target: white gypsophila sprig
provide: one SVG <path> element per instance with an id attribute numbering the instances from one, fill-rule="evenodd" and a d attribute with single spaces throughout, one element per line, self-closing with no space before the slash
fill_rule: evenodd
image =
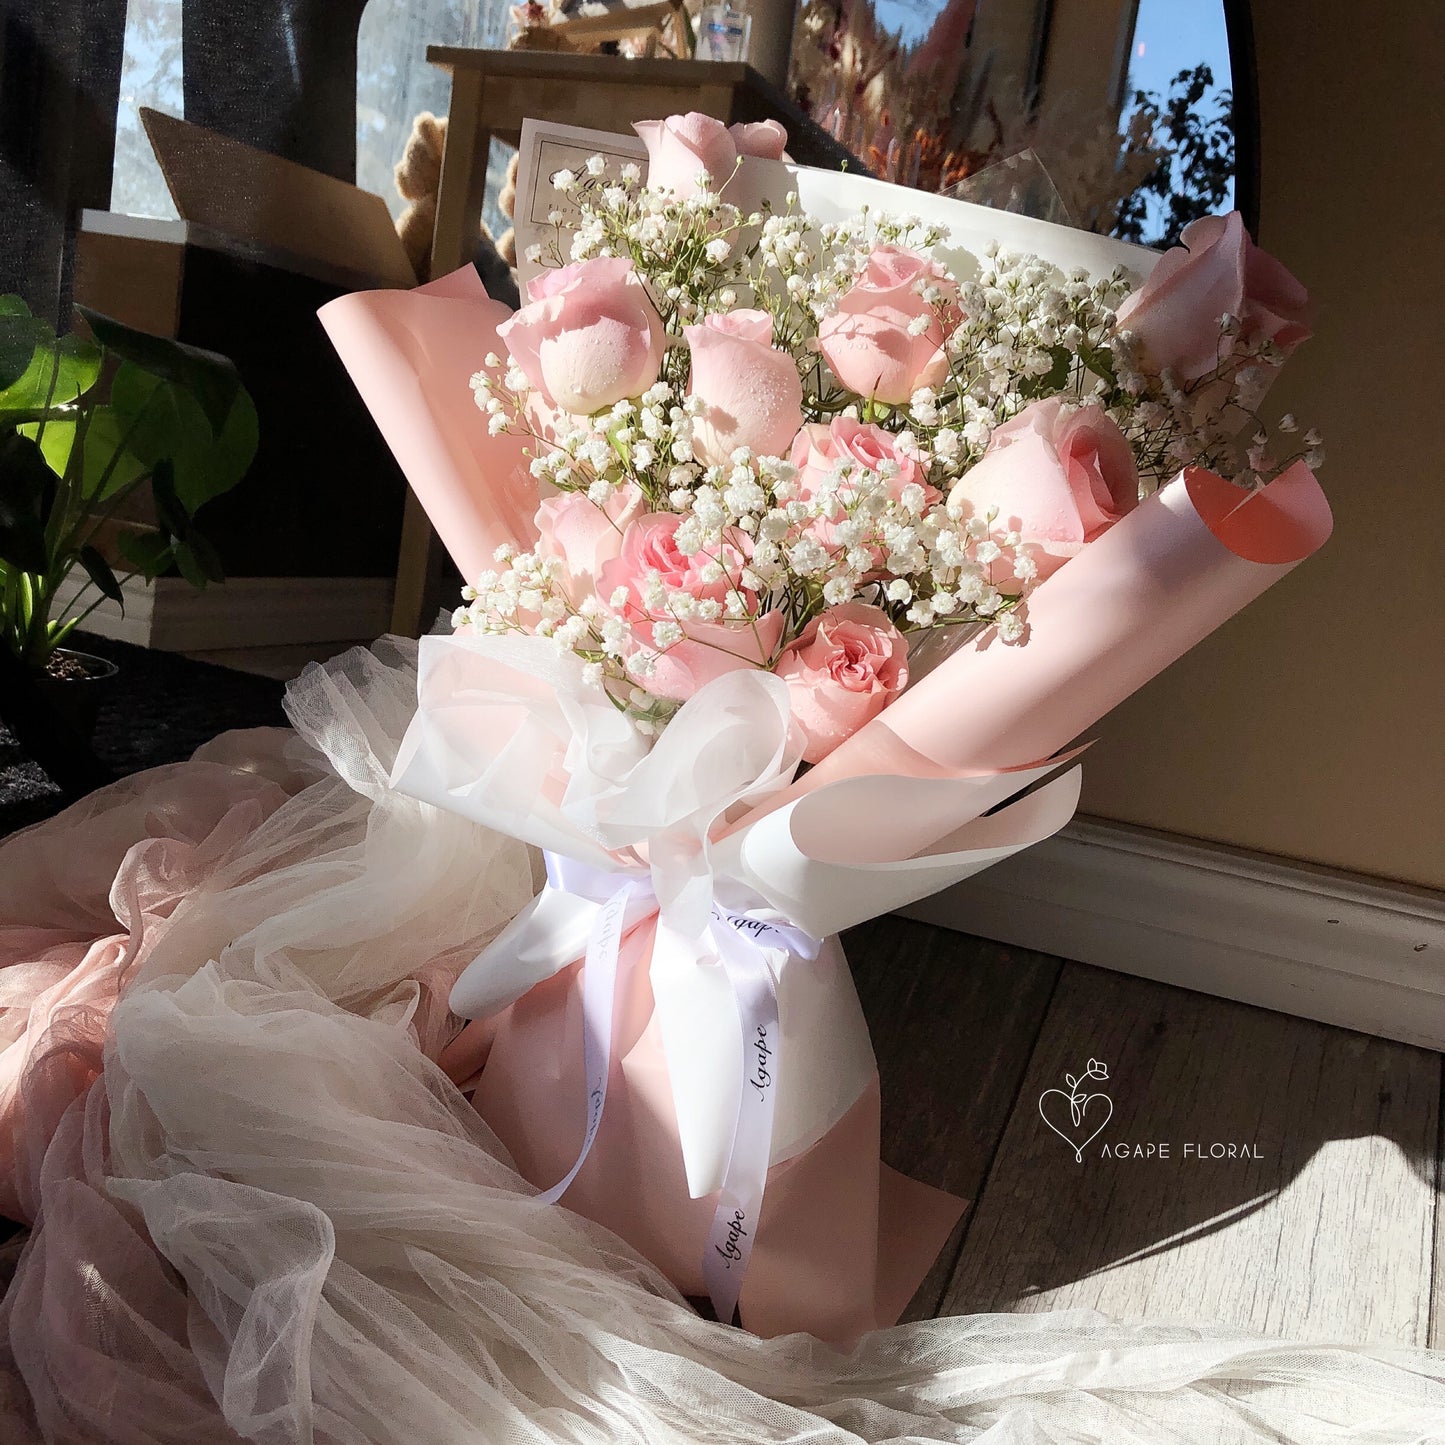
<path id="1" fill-rule="evenodd" d="M 719 292 L 735 290 L 739 273 L 739 240 L 746 227 L 759 225 L 761 216 L 746 216 L 722 198 L 731 177 L 712 178 L 692 196 L 681 198 L 643 186 L 637 166 L 626 166 L 615 179 L 604 165 L 604 171 L 577 179 L 571 192 L 581 217 L 571 243 L 570 259 L 576 261 L 615 255 L 630 259 L 639 278 L 645 283 L 669 335 L 677 339 L 683 326 L 697 321 L 714 309 Z M 668 355 L 668 378 L 680 385 L 685 379 L 684 359 L 674 347 Z"/>

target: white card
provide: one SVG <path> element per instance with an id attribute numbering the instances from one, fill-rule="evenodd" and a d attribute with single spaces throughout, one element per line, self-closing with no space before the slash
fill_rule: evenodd
<path id="1" fill-rule="evenodd" d="M 537 243 L 548 255 L 555 244 L 565 262 L 569 254 L 571 233 L 576 227 L 578 211 L 574 200 L 555 191 L 550 178 L 565 168 L 581 173 L 591 155 L 603 155 L 617 168 L 630 161 L 646 165 L 646 146 L 636 134 L 622 134 L 526 119 L 521 130 L 514 220 L 520 291 L 525 302 L 527 283 L 545 267 L 527 259 L 528 248 Z M 553 211 L 562 213 L 561 230 L 547 219 Z"/>

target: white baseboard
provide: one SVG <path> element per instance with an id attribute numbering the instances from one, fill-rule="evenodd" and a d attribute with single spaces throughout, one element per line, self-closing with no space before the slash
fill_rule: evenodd
<path id="1" fill-rule="evenodd" d="M 1430 1048 L 1445 1049 L 1445 895 L 1102 821 L 1076 819 L 1060 835 L 905 911 L 909 916 L 964 932 Z"/>
<path id="2" fill-rule="evenodd" d="M 199 591 L 177 578 L 163 578 L 148 586 L 136 578 L 123 584 L 125 607 L 107 600 L 86 619 L 85 628 L 100 635 L 165 651 L 198 651 L 373 639 L 389 629 L 393 584 L 389 579 L 349 578 L 234 577 Z M 59 607 L 67 607 L 84 581 L 73 577 L 59 590 Z"/>

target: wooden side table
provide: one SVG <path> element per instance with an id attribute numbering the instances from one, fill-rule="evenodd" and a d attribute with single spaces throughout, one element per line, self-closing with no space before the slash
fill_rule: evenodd
<path id="1" fill-rule="evenodd" d="M 452 72 L 452 89 L 431 256 L 431 275 L 439 277 L 470 261 L 475 253 L 492 136 L 516 145 L 524 118 L 616 132 L 628 130 L 634 121 L 697 110 L 729 123 L 775 118 L 789 130 L 789 152 L 799 163 L 833 169 L 862 169 L 857 159 L 747 64 L 477 49 L 429 46 L 427 60 Z M 413 637 L 429 626 L 442 602 L 438 583 L 444 554 L 422 507 L 409 492 L 403 525 L 391 629 Z"/>

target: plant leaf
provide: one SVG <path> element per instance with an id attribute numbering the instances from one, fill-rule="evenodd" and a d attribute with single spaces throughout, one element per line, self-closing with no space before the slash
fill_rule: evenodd
<path id="1" fill-rule="evenodd" d="M 69 417 L 47 419 L 42 436 L 39 423 L 22 424 L 15 429 L 23 436 L 36 442 L 45 460 L 57 477 L 63 477 L 72 452 L 77 428 L 77 422 Z"/>
<path id="2" fill-rule="evenodd" d="M 138 533 L 122 532 L 117 539 L 117 548 L 121 556 L 140 575 L 149 581 L 169 570 L 174 561 L 169 541 L 163 533 L 151 531 Z"/>
<path id="3" fill-rule="evenodd" d="M 37 347 L 45 338 L 45 328 L 33 316 L 23 299 L 15 295 L 0 296 L 0 391 L 10 388 L 27 370 L 33 358 Z"/>
<path id="4" fill-rule="evenodd" d="M 193 395 L 210 423 L 212 434 L 217 436 L 223 430 L 238 393 L 244 390 L 234 364 L 223 356 L 138 330 L 86 307 L 77 307 L 98 342 L 116 356 Z"/>
<path id="5" fill-rule="evenodd" d="M 219 432 L 214 432 L 197 396 L 181 385 L 156 377 L 129 361 L 119 368 L 111 386 L 111 405 L 134 426 L 127 443 L 129 450 L 149 466 L 164 457 L 172 462 L 176 500 L 189 514 L 232 487 L 246 474 L 257 447 L 258 425 L 254 405 L 244 388 L 237 391 Z"/>
<path id="6" fill-rule="evenodd" d="M 133 485 L 147 472 L 148 466 L 125 442 L 129 421 L 111 407 L 102 405 L 92 409 L 85 437 L 84 456 L 78 476 L 71 481 L 79 485 L 85 498 L 93 504 L 106 501 Z M 48 464 L 58 477 L 64 478 L 73 462 L 74 443 L 80 425 L 72 417 L 50 418 L 42 430 L 37 423 L 24 424 L 17 428 L 22 435 L 37 440 Z"/>
<path id="7" fill-rule="evenodd" d="M 83 547 L 78 558 L 88 575 L 104 596 L 123 605 L 123 595 L 121 585 L 110 566 L 97 549 L 92 546 Z"/>
<path id="8" fill-rule="evenodd" d="M 225 581 L 225 572 L 218 553 L 208 539 L 198 531 L 193 530 L 185 543 L 206 581 L 219 583 Z"/>
<path id="9" fill-rule="evenodd" d="M 83 479 L 86 497 L 94 504 L 107 501 L 136 483 L 150 469 L 145 460 L 137 455 L 126 439 L 128 419 L 112 407 L 102 406 L 93 410 L 85 442 Z"/>
<path id="10" fill-rule="evenodd" d="M 204 455 L 193 458 L 184 475 L 177 478 L 178 492 L 193 512 L 207 501 L 228 491 L 244 478 L 254 458 L 259 443 L 259 422 L 255 406 L 249 394 L 243 389 L 237 395 L 225 423 Z"/>
<path id="11" fill-rule="evenodd" d="M 174 483 L 174 466 L 168 458 L 163 458 L 155 463 L 152 473 L 151 487 L 160 529 L 170 537 L 179 540 L 185 540 L 192 529 L 191 519 L 177 500 Z"/>
<path id="12" fill-rule="evenodd" d="M 90 390 L 99 378 L 102 360 L 100 351 L 92 342 L 76 336 L 66 336 L 55 342 L 48 329 L 37 324 L 36 343 L 22 373 L 0 391 L 0 424 L 10 414 L 69 405 Z"/>
<path id="13" fill-rule="evenodd" d="M 45 573 L 50 561 L 45 538 L 45 524 L 55 492 L 56 478 L 34 440 L 12 433 L 0 440 L 0 561 L 22 572 Z"/>
<path id="14" fill-rule="evenodd" d="M 185 581 L 199 590 L 204 589 L 208 580 L 204 568 L 192 548 L 186 542 L 177 542 L 173 548 L 175 564 Z"/>

